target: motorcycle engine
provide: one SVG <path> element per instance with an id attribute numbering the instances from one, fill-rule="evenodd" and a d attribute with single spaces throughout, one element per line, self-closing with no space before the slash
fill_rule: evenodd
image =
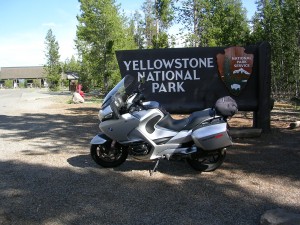
<path id="1" fill-rule="evenodd" d="M 151 147 L 148 143 L 142 142 L 143 143 L 138 143 L 130 146 L 130 151 L 133 156 L 142 156 L 146 155 L 150 152 L 151 148 Z"/>

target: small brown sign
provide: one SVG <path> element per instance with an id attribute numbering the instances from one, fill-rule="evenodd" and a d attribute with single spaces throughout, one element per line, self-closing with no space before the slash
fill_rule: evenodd
<path id="1" fill-rule="evenodd" d="M 228 89 L 233 95 L 238 96 L 245 87 L 252 73 L 253 62 L 254 54 L 246 54 L 244 51 L 246 50 L 242 47 L 231 47 L 224 50 L 226 54 L 217 54 L 217 60 L 219 75 L 221 79 L 225 84 Z"/>

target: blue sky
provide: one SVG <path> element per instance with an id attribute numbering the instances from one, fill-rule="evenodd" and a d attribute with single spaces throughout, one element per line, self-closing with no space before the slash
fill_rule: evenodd
<path id="1" fill-rule="evenodd" d="M 76 56 L 76 52 L 73 39 L 75 39 L 77 21 L 76 17 L 79 13 L 79 4 L 77 0 L 0 0 L 0 67 L 17 66 L 35 66 L 45 64 L 45 46 L 44 42 L 47 31 L 51 28 L 59 44 L 60 48 L 61 62 L 67 58 L 71 58 L 72 54 Z M 143 0 L 116 0 L 121 4 L 121 8 L 125 13 L 129 14 L 135 10 L 140 10 Z M 247 10 L 250 18 L 254 14 L 256 7 L 253 0 L 243 0 L 244 6 Z"/>

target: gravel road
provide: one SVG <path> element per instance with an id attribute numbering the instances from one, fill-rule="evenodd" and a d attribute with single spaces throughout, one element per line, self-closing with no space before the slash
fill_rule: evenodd
<path id="1" fill-rule="evenodd" d="M 157 171 L 151 178 L 148 171 L 154 166 L 154 162 L 141 162 L 130 159 L 118 168 L 112 169 L 101 168 L 92 161 L 89 155 L 89 141 L 98 131 L 97 113 L 99 105 L 94 103 L 87 103 L 76 105 L 66 103 L 72 96 L 68 93 L 49 94 L 46 90 L 25 89 L 27 90 L 0 90 L 0 224 L 5 225 L 16 224 L 29 225 L 69 225 L 114 224 L 119 225 L 150 224 L 183 224 L 230 225 L 234 224 L 259 225 L 260 216 L 268 209 L 283 208 L 296 213 L 300 213 L 300 156 L 299 151 L 300 129 L 290 130 L 276 127 L 276 121 L 271 133 L 254 139 L 234 139 L 235 145 L 228 150 L 227 159 L 220 169 L 210 173 L 199 173 L 190 168 L 185 162 L 161 161 Z"/>

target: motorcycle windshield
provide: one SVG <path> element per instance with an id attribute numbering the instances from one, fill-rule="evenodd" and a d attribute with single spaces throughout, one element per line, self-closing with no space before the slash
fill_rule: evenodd
<path id="1" fill-rule="evenodd" d="M 131 87 L 134 83 L 134 79 L 132 76 L 128 75 L 126 75 L 110 92 L 106 95 L 103 101 L 102 108 L 103 108 L 111 103 L 112 97 L 118 93 L 119 94 L 122 96 L 126 94 L 130 94 L 130 90 L 131 91 L 129 87 Z"/>

